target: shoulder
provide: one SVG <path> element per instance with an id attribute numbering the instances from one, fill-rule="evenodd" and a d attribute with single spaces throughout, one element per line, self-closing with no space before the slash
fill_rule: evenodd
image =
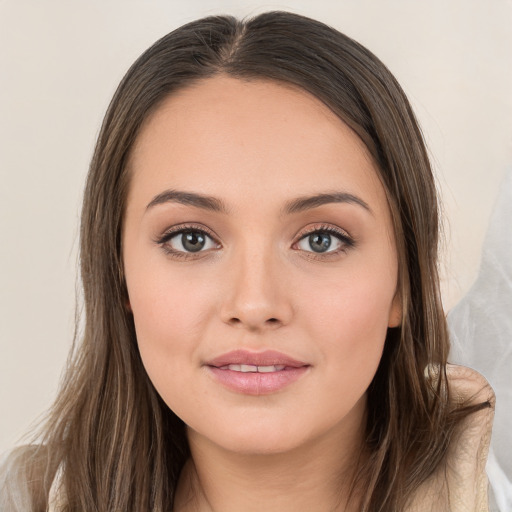
<path id="1" fill-rule="evenodd" d="M 451 395 L 452 399 L 461 404 L 471 404 L 486 403 L 489 410 L 493 411 L 495 404 L 495 394 L 491 386 L 484 376 L 473 369 L 465 366 L 447 364 L 447 372 L 448 380 L 451 390 Z"/>
<path id="2" fill-rule="evenodd" d="M 461 503 L 460 510 L 469 511 L 488 511 L 488 481 L 485 469 L 489 452 L 495 405 L 495 395 L 493 389 L 485 378 L 475 370 L 462 366 L 448 365 L 448 375 L 452 396 L 457 405 L 474 406 L 476 410 L 462 421 L 449 448 L 447 475 L 449 493 L 455 503 Z"/>
<path id="3" fill-rule="evenodd" d="M 451 402 L 454 409 L 461 407 L 474 407 L 473 412 L 466 416 L 458 425 L 455 434 L 450 441 L 447 454 L 446 463 L 423 484 L 414 495 L 409 512 L 431 512 L 435 510 L 444 510 L 452 512 L 485 512 L 489 511 L 488 498 L 488 481 L 485 468 L 489 451 L 495 402 L 495 396 L 492 388 L 483 376 L 471 368 L 455 365 L 447 365 L 447 375 Z M 434 376 L 436 371 L 429 371 L 430 376 Z"/>
<path id="4" fill-rule="evenodd" d="M 18 447 L 0 457 L 0 512 L 30 512 L 41 509 L 46 510 L 48 502 L 48 495 L 53 479 L 47 476 L 52 475 L 50 459 L 47 448 L 43 445 L 27 445 Z"/>

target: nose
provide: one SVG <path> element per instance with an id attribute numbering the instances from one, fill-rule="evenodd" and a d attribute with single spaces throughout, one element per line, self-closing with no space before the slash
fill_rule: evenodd
<path id="1" fill-rule="evenodd" d="M 227 272 L 221 309 L 221 317 L 224 322 L 234 327 L 244 328 L 250 331 L 260 331 L 271 330 L 289 324 L 293 315 L 293 309 L 291 301 L 290 284 L 287 280 L 286 273 L 280 264 L 278 256 L 269 251 L 264 252 L 260 250 L 247 248 L 235 257 L 229 263 L 230 270 Z"/>

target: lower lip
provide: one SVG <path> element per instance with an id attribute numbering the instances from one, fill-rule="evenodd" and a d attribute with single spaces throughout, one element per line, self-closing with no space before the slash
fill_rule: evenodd
<path id="1" fill-rule="evenodd" d="M 208 369 L 215 379 L 229 389 L 242 394 L 253 395 L 265 395 L 278 392 L 299 379 L 308 370 L 309 366 L 295 367 L 288 367 L 280 371 L 266 373 L 252 372 L 242 372 L 230 370 L 223 370 L 209 365 Z"/>

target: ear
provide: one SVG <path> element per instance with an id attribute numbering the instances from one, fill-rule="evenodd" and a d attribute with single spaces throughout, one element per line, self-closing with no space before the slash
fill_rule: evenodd
<path id="1" fill-rule="evenodd" d="M 393 299 L 391 307 L 389 314 L 388 323 L 389 328 L 399 327 L 402 322 L 402 313 L 403 313 L 401 296 L 399 292 L 397 291 Z"/>
<path id="2" fill-rule="evenodd" d="M 122 263 L 118 266 L 119 280 L 120 284 L 121 283 L 123 290 L 124 299 L 123 304 L 126 311 L 130 313 L 133 313 L 129 297 L 128 292 L 126 281 L 124 273 L 124 267 Z"/>
<path id="3" fill-rule="evenodd" d="M 126 283 L 124 283 L 124 288 L 123 293 L 124 297 L 123 300 L 123 304 L 125 311 L 131 314 L 133 313 L 133 312 L 128 292 L 126 285 Z"/>

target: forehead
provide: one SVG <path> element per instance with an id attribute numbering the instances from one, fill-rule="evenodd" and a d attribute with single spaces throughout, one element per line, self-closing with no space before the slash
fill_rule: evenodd
<path id="1" fill-rule="evenodd" d="M 284 199 L 291 195 L 302 195 L 334 189 L 344 189 L 353 194 L 369 196 L 372 202 L 381 202 L 384 196 L 375 163 L 366 147 L 353 131 L 322 102 L 307 92 L 293 86 L 264 80 L 241 80 L 225 76 L 218 76 L 200 81 L 169 96 L 143 125 L 132 152 L 130 164 L 132 185 L 130 194 L 148 198 L 166 188 L 190 189 L 236 201 L 241 196 L 248 198 L 267 197 L 272 190 L 272 197 Z"/>

